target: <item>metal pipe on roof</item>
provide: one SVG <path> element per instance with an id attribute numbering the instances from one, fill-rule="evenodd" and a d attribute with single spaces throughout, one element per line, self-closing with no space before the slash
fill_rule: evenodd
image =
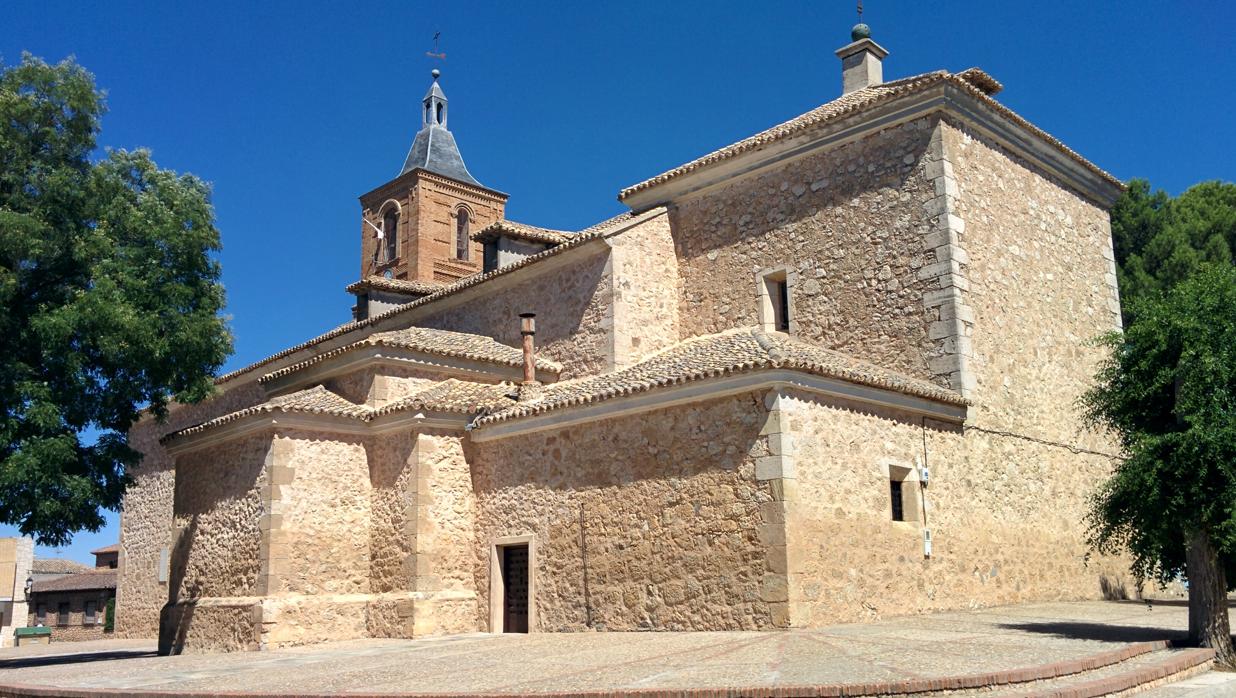
<path id="1" fill-rule="evenodd" d="M 523 384 L 536 384 L 534 345 L 535 327 L 535 313 L 520 313 L 520 328 L 522 339 L 524 369 Z"/>

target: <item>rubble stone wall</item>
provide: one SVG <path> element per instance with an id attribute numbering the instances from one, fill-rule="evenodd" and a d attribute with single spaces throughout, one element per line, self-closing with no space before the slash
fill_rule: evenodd
<path id="1" fill-rule="evenodd" d="M 966 302 L 973 308 L 972 365 L 975 377 L 973 424 L 1114 454 L 1111 442 L 1082 428 L 1076 402 L 1092 381 L 1103 352 L 1089 343 L 1098 336 L 1119 326 L 1119 304 L 1116 292 L 1109 216 L 1107 212 L 1000 146 L 958 124 L 945 122 L 943 129 L 945 151 L 953 166 L 958 189 L 954 210 L 964 223 L 970 286 Z"/>
<path id="2" fill-rule="evenodd" d="M 772 498 L 768 487 L 755 480 L 755 460 L 768 452 L 767 440 L 760 434 L 766 414 L 761 395 L 747 394 L 618 418 L 474 444 L 473 473 L 477 499 L 477 583 L 483 627 L 488 627 L 490 551 L 496 538 L 535 535 L 535 628 L 544 631 L 578 631 L 591 627 L 610 630 L 756 630 L 777 627 L 767 588 L 775 576 L 759 533 L 765 523 L 759 505 Z"/>
<path id="3" fill-rule="evenodd" d="M 281 489 L 282 528 L 286 534 L 287 554 L 292 563 L 282 577 L 278 592 L 308 595 L 368 593 L 369 589 L 369 547 L 370 497 L 368 461 L 364 442 L 357 437 L 335 434 L 317 434 L 301 431 L 285 431 L 278 436 L 294 443 L 285 464 L 294 470 L 292 481 Z"/>
<path id="4" fill-rule="evenodd" d="M 195 405 L 175 405 L 164 424 L 147 416 L 129 431 L 129 446 L 143 454 L 142 461 L 128 471 L 133 480 L 125 492 L 121 511 L 120 558 L 118 567 L 115 618 L 115 636 L 129 638 L 156 638 L 158 634 L 160 612 L 169 597 L 168 583 L 160 581 L 160 564 L 164 550 L 171 556 L 175 478 L 171 458 L 158 441 L 163 435 L 261 402 L 265 399 L 263 391 L 255 380 L 231 387 L 214 398 Z"/>
<path id="5" fill-rule="evenodd" d="M 417 321 L 420 326 L 485 335 L 513 347 L 521 346 L 518 314 L 526 312 L 537 313 L 536 346 L 540 354 L 563 364 L 562 379 L 600 373 L 612 366 L 612 272 L 609 253 L 599 253 L 544 273 L 512 287 L 451 307 Z"/>
<path id="6" fill-rule="evenodd" d="M 936 118 L 924 117 L 822 152 L 815 153 L 714 188 L 680 202 L 671 215 L 682 283 L 680 335 L 686 338 L 759 323 L 756 272 L 786 266 L 794 275 L 790 284 L 793 335 L 922 379 L 939 380 L 927 365 L 935 347 L 926 330 L 936 315 L 922 302 L 929 285 L 919 272 L 935 261 L 923 243 L 933 224 L 923 205 L 937 196 L 926 174 L 926 152 Z"/>
<path id="7" fill-rule="evenodd" d="M 259 521 L 265 510 L 261 492 L 266 480 L 266 464 L 272 436 L 266 431 L 181 454 L 177 457 L 177 479 L 175 491 L 175 542 L 172 553 L 170 581 L 173 601 L 185 601 L 206 597 L 250 596 L 259 593 L 258 578 L 261 565 Z"/>
<path id="8" fill-rule="evenodd" d="M 787 410 L 793 441 L 793 461 L 798 497 L 786 519 L 790 546 L 790 600 L 793 625 L 811 627 L 915 613 L 1039 601 L 1101 598 L 1106 589 L 1132 590 L 1126 561 L 1095 556 L 1087 563 L 1084 516 L 1088 494 L 1111 465 L 1106 458 L 1024 440 L 976 432 L 966 432 L 899 411 L 793 393 Z M 901 490 L 912 520 L 892 521 L 889 472 L 900 468 L 914 471 Z M 930 485 L 921 487 L 916 470 L 925 461 L 930 469 Z M 923 528 L 932 531 L 932 556 L 924 556 Z"/>
<path id="9" fill-rule="evenodd" d="M 646 221 L 611 238 L 615 283 L 613 309 L 614 360 L 615 368 L 627 367 L 679 341 L 680 326 L 678 314 L 681 284 L 668 215 L 661 215 Z"/>

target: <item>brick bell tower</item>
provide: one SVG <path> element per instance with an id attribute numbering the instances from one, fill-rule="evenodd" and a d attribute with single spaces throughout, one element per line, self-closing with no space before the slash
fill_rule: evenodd
<path id="1" fill-rule="evenodd" d="M 448 124 L 448 101 L 438 81 L 441 71 L 432 70 L 432 83 L 421 104 L 422 123 L 398 176 L 360 197 L 363 219 L 361 223 L 361 280 L 347 287 L 359 301 L 353 313 L 359 319 L 401 302 L 407 302 L 482 269 L 482 244 L 471 240 L 471 234 L 503 218 L 507 195 L 482 185 L 468 172 Z"/>

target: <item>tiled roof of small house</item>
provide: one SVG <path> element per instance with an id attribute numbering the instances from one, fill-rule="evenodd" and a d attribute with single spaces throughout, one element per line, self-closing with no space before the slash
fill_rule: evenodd
<path id="1" fill-rule="evenodd" d="M 345 291 L 349 293 L 356 293 L 360 291 L 371 290 L 383 291 L 413 295 L 428 295 L 443 288 L 447 284 L 412 280 L 390 279 L 379 276 L 369 276 L 346 286 Z"/>
<path id="2" fill-rule="evenodd" d="M 571 237 L 572 233 L 529 225 L 508 220 L 500 220 L 483 228 L 471 236 L 473 240 L 484 242 L 503 236 L 556 245 L 565 242 Z"/>
<path id="3" fill-rule="evenodd" d="M 92 569 L 88 571 L 84 571 L 55 578 L 35 581 L 31 589 L 32 593 L 80 591 L 116 588 L 116 571 L 111 569 L 96 571 Z"/>
<path id="4" fill-rule="evenodd" d="M 485 384 L 453 379 L 447 379 L 423 391 L 391 403 L 374 411 L 374 417 L 407 410 L 456 413 L 461 414 L 474 414 L 483 410 L 490 411 L 501 409 L 513 403 L 516 388 L 512 383 Z"/>
<path id="5" fill-rule="evenodd" d="M 118 543 L 106 546 L 90 551 L 90 554 L 94 555 L 119 552 L 119 547 Z"/>
<path id="6" fill-rule="evenodd" d="M 60 558 L 36 558 L 33 560 L 32 569 L 32 573 L 43 574 L 65 574 L 81 572 L 93 569 L 95 569 L 91 566 L 71 560 Z"/>
<path id="7" fill-rule="evenodd" d="M 1052 136 L 1029 122 L 991 97 L 1002 88 L 1001 84 L 981 69 L 971 68 L 957 73 L 940 70 L 896 80 L 850 92 L 790 120 L 622 190 L 618 199 L 624 200 L 633 194 L 741 154 L 831 123 L 853 114 L 946 81 L 973 95 L 1006 118 L 1031 131 L 1096 175 L 1122 188 L 1120 180 L 1093 164 Z"/>
<path id="8" fill-rule="evenodd" d="M 678 384 L 761 369 L 792 369 L 959 406 L 970 404 L 961 395 L 928 381 L 899 374 L 837 352 L 812 345 L 778 333 L 769 333 L 753 328 L 744 328 L 686 340 L 625 369 L 610 373 L 547 385 L 543 389 L 538 400 L 519 403 L 501 411 L 479 417 L 473 424 L 479 426 L 568 407 L 588 404 Z"/>
<path id="9" fill-rule="evenodd" d="M 419 327 L 409 327 L 404 329 L 375 333 L 357 342 L 329 351 L 262 376 L 260 381 L 265 382 L 294 373 L 327 360 L 358 349 L 374 346 L 402 348 L 445 357 L 452 357 L 515 367 L 523 366 L 522 350 L 502 344 L 489 337 L 467 333 Z M 562 366 L 552 360 L 536 357 L 537 369 L 556 374 L 562 372 Z"/>
<path id="10" fill-rule="evenodd" d="M 401 305 L 363 320 L 348 322 L 311 339 L 283 350 L 249 365 L 217 377 L 215 383 L 220 384 L 267 364 L 289 356 L 313 346 L 356 330 L 371 326 L 381 321 L 472 287 L 494 278 L 503 276 L 603 237 L 616 227 L 649 214 L 657 215 L 665 209 L 653 209 L 637 214 L 626 212 L 605 220 L 570 236 L 566 242 L 539 253 L 527 257 L 489 272 L 468 276 L 448 285 L 429 295 Z"/>

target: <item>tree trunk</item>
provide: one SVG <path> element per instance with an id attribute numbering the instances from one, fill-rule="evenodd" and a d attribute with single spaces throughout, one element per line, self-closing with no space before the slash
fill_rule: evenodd
<path id="1" fill-rule="evenodd" d="M 1189 533 L 1186 558 L 1189 598 L 1189 639 L 1191 644 L 1216 649 L 1216 663 L 1228 666 L 1236 666 L 1236 651 L 1233 646 L 1230 632 L 1225 571 L 1208 534 L 1203 529 Z"/>

